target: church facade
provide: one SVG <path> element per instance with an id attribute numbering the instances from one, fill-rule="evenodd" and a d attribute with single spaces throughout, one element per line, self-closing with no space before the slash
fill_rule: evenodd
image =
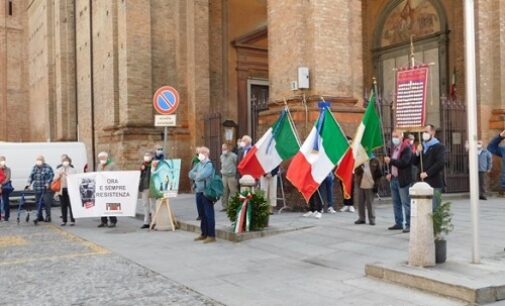
<path id="1" fill-rule="evenodd" d="M 464 191 L 468 189 L 467 169 L 464 146 L 466 129 L 464 54 L 463 1 L 447 0 L 71 0 L 0 0 L 0 141 L 83 141 L 86 145 L 91 166 L 99 151 L 108 151 L 122 169 L 136 169 L 145 151 L 162 142 L 164 130 L 154 127 L 153 93 L 164 84 L 178 89 L 181 101 L 177 113 L 177 126 L 169 128 L 167 152 L 169 157 L 182 158 L 182 189 L 189 189 L 185 175 L 196 146 L 205 145 L 211 147 L 212 157 L 217 161 L 221 142 L 235 143 L 238 135 L 250 134 L 255 141 L 275 119 L 285 104 L 289 106 L 301 138 L 305 136 L 317 116 L 317 103 L 323 99 L 331 103 L 335 115 L 345 132 L 352 136 L 363 113 L 363 102 L 368 98 L 373 78 L 377 80 L 385 131 L 388 136 L 393 126 L 395 70 L 409 66 L 412 50 L 416 63 L 430 66 L 427 96 L 427 120 L 437 126 L 440 138 L 448 147 L 446 178 L 449 191 Z M 479 135 L 485 142 L 504 126 L 505 102 L 505 3 L 501 1 L 476 0 L 476 28 Z"/>

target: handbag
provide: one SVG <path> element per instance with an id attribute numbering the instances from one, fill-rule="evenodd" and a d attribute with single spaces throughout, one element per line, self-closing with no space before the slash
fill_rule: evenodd
<path id="1" fill-rule="evenodd" d="M 13 182 L 9 181 L 8 182 L 2 185 L 1 187 L 2 191 L 7 193 L 7 194 L 11 193 L 14 189 L 12 185 L 12 183 Z"/>
<path id="2" fill-rule="evenodd" d="M 61 178 L 56 180 L 55 180 L 51 182 L 50 189 L 54 192 L 60 192 L 61 190 Z"/>
<path id="3" fill-rule="evenodd" d="M 214 204 L 215 203 L 220 199 L 223 194 L 224 188 L 221 177 L 220 176 L 215 174 L 215 170 L 213 169 L 210 179 L 209 183 L 207 185 L 207 181 L 204 182 L 205 186 L 204 192 L 203 193 L 206 198 Z"/>

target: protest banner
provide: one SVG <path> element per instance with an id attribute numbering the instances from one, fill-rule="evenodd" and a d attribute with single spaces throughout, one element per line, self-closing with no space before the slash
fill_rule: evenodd
<path id="1" fill-rule="evenodd" d="M 113 171 L 111 172 L 97 172 L 69 175 L 67 179 L 68 190 L 73 214 L 74 218 L 79 218 L 109 216 L 127 216 L 134 217 L 136 213 L 136 208 L 140 175 L 140 171 Z"/>

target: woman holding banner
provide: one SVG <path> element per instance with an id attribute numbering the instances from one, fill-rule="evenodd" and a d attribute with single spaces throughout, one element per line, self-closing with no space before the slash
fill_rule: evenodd
<path id="1" fill-rule="evenodd" d="M 77 173 L 72 164 L 71 158 L 66 154 L 62 156 L 62 160 L 61 167 L 57 168 L 55 177 L 53 181 L 61 180 L 61 194 L 59 195 L 60 199 L 62 217 L 62 221 L 61 226 L 66 226 L 67 222 L 67 215 L 70 214 L 70 226 L 75 226 L 75 219 L 74 219 L 70 202 L 67 185 L 67 176 L 73 174 Z"/>

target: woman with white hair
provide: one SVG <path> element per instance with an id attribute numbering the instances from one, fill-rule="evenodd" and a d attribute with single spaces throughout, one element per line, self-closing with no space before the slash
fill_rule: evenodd
<path id="1" fill-rule="evenodd" d="M 56 174 L 54 180 L 61 179 L 61 194 L 59 195 L 60 199 L 62 217 L 62 221 L 61 226 L 66 226 L 69 214 L 70 218 L 70 226 L 75 226 L 75 220 L 73 215 L 68 192 L 67 181 L 67 176 L 77 173 L 72 164 L 72 160 L 68 155 L 64 154 L 62 157 L 62 162 L 60 167 L 56 169 Z"/>
<path id="2" fill-rule="evenodd" d="M 97 172 L 113 171 L 117 171 L 118 170 L 114 162 L 109 158 L 109 154 L 103 151 L 98 154 L 99 165 L 97 167 Z M 115 227 L 117 222 L 117 217 L 113 216 L 109 217 L 110 218 L 105 216 L 101 217 L 101 223 L 97 226 L 100 228 L 108 227 L 111 228 Z M 108 224 L 108 220 L 109 218 L 110 223 L 111 224 Z"/>

